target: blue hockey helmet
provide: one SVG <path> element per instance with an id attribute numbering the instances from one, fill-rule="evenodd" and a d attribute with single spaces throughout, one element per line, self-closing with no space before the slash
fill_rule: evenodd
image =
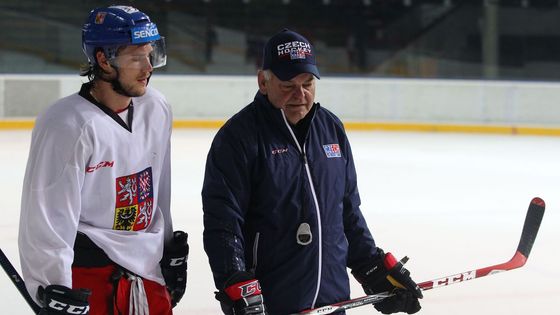
<path id="1" fill-rule="evenodd" d="M 102 48 L 105 53 L 106 57 L 110 60 L 115 58 L 119 47 L 129 45 L 139 45 L 148 43 L 153 46 L 150 58 L 151 64 L 153 68 L 163 67 L 166 63 L 166 53 L 164 37 L 160 36 L 156 24 L 152 22 L 146 14 L 133 7 L 127 6 L 108 6 L 110 7 L 98 8 L 91 11 L 82 29 L 82 48 L 91 65 L 95 65 L 97 62 L 95 56 L 96 49 Z"/>

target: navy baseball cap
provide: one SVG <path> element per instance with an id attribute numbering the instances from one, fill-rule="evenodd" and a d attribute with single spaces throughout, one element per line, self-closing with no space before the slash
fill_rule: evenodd
<path id="1" fill-rule="evenodd" d="M 296 32 L 285 29 L 270 38 L 264 46 L 263 62 L 262 69 L 266 70 L 270 69 L 281 81 L 288 81 L 294 77 L 302 73 L 312 73 L 316 78 L 320 79 L 320 75 L 316 65 L 315 50 L 306 38 Z"/>

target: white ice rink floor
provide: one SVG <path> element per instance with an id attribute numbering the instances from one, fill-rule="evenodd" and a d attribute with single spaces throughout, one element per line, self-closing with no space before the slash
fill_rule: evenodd
<path id="1" fill-rule="evenodd" d="M 532 197 L 541 196 L 547 204 L 544 220 L 527 264 L 523 268 L 425 292 L 420 314 L 443 315 L 502 314 L 515 315 L 557 314 L 560 291 L 559 245 L 560 237 L 560 137 L 427 133 L 348 132 L 356 164 L 364 214 L 379 246 L 394 253 L 398 257 L 409 256 L 408 268 L 419 282 L 508 261 L 516 249 L 527 208 Z M 179 129 L 174 131 L 172 142 L 173 183 L 172 208 L 175 228 L 189 231 L 191 248 L 187 292 L 174 314 L 220 314 L 218 305 L 213 296 L 214 287 L 206 256 L 202 248 L 202 215 L 200 195 L 206 154 L 216 130 L 191 130 Z M 17 237 L 21 188 L 30 140 L 30 131 L 0 131 L 0 205 L 1 221 L 0 246 L 19 271 Z M 0 277 L 0 314 L 32 314 L 8 278 L 3 273 Z M 377 314 L 369 305 L 348 311 L 348 315 Z M 352 279 L 352 297 L 363 296 L 362 288 Z"/>

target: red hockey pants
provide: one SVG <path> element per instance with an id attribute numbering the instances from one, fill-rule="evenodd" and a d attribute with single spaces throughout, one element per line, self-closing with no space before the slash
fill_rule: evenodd
<path id="1" fill-rule="evenodd" d="M 116 266 L 94 267 L 93 268 L 73 267 L 72 272 L 73 288 L 86 288 L 92 291 L 89 301 L 90 307 L 89 315 L 105 315 L 112 314 L 117 315 L 121 314 L 125 315 L 129 315 L 129 301 L 131 298 L 131 282 L 125 275 L 116 280 L 112 280 L 117 270 Z M 149 310 L 149 314 L 160 315 L 172 315 L 171 298 L 166 288 L 158 283 L 146 279 L 142 279 Z"/>

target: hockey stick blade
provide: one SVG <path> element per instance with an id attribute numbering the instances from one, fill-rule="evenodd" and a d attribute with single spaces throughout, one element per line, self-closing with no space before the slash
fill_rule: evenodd
<path id="1" fill-rule="evenodd" d="M 527 258 L 528 258 L 531 251 L 543 218 L 544 214 L 545 207 L 545 203 L 543 199 L 536 197 L 531 201 L 526 217 L 517 251 Z"/>
<path id="2" fill-rule="evenodd" d="M 516 251 L 514 255 L 508 262 L 469 271 L 437 279 L 426 281 L 418 284 L 422 291 L 424 291 L 486 276 L 501 272 L 519 268 L 525 265 L 531 251 L 543 218 L 545 207 L 545 202 L 540 197 L 534 197 L 530 203 L 524 223 L 520 240 Z M 329 314 L 365 305 L 377 303 L 392 295 L 385 293 L 365 296 L 313 309 L 306 310 L 292 315 L 308 315 Z"/>
<path id="3" fill-rule="evenodd" d="M 519 268 L 525 265 L 531 251 L 543 217 L 545 208 L 545 203 L 540 197 L 534 197 L 530 203 L 524 223 L 520 240 L 516 251 L 514 255 L 508 262 L 469 271 L 437 279 L 424 282 L 418 284 L 423 291 L 478 278 L 501 272 Z"/>
<path id="4" fill-rule="evenodd" d="M 6 273 L 28 304 L 33 310 L 35 314 L 38 314 L 41 309 L 41 307 L 35 303 L 29 294 L 26 288 L 23 280 L 17 271 L 13 266 L 2 250 L 0 248 L 0 263 L 2 267 Z"/>

